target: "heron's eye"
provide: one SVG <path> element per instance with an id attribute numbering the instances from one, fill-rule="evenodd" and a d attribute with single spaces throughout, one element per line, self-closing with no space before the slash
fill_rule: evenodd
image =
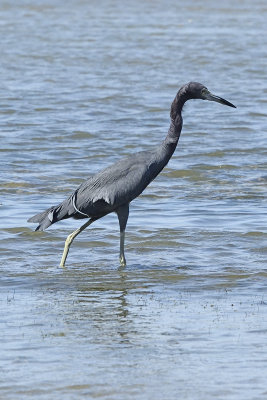
<path id="1" fill-rule="evenodd" d="M 204 87 L 201 91 L 201 93 L 204 97 L 208 92 L 209 91 L 205 88 Z"/>

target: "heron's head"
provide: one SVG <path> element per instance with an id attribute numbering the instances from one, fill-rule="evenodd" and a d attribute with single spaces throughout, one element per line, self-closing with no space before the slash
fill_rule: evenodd
<path id="1" fill-rule="evenodd" d="M 198 99 L 214 101 L 228 106 L 236 108 L 233 104 L 224 99 L 209 92 L 209 90 L 203 85 L 199 83 L 195 82 L 190 82 L 182 86 L 178 92 L 172 104 L 171 109 L 170 115 L 172 120 L 175 120 L 177 116 L 181 111 L 184 104 L 187 100 L 194 99 Z"/>
<path id="2" fill-rule="evenodd" d="M 185 85 L 179 90 L 178 95 L 179 96 L 183 97 L 185 101 L 191 99 L 198 99 L 214 101 L 228 106 L 236 108 L 234 105 L 226 100 L 211 93 L 209 91 L 205 86 L 197 82 L 191 82 Z"/>

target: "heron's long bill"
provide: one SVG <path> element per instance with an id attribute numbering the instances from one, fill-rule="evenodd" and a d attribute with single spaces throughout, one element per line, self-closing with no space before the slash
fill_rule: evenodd
<path id="1" fill-rule="evenodd" d="M 205 94 L 205 99 L 208 100 L 217 102 L 231 107 L 235 108 L 237 107 L 228 101 L 220 97 L 216 96 L 209 92 Z"/>

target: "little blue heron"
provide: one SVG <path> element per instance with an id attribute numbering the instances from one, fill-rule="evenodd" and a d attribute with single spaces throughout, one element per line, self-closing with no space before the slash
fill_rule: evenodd
<path id="1" fill-rule="evenodd" d="M 150 182 L 154 180 L 157 176 L 167 164 L 175 150 L 181 133 L 183 121 L 182 116 L 182 109 L 185 102 L 191 99 L 198 99 L 214 101 L 235 108 L 234 105 L 220 97 L 211 94 L 206 87 L 199 83 L 195 82 L 190 82 L 180 88 L 171 106 L 170 115 L 171 121 L 167 136 L 163 142 L 152 151 L 144 151 L 136 153 L 122 159 L 91 177 L 79 186 L 70 196 L 57 206 L 53 206 L 45 211 L 30 218 L 28 222 L 40 223 L 36 229 L 42 231 L 58 221 L 68 218 L 81 219 L 90 218 L 87 222 L 68 236 L 66 240 L 60 266 L 64 266 L 71 245 L 75 237 L 91 224 L 95 221 L 112 212 L 116 213 L 118 217 L 120 229 L 120 265 L 125 267 L 126 263 L 124 252 L 125 231 L 129 213 L 129 205 L 131 201 L 140 195 Z"/>

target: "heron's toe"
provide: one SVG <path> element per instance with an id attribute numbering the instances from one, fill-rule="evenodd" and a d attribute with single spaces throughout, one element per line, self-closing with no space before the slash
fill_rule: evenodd
<path id="1" fill-rule="evenodd" d="M 125 267 L 126 265 L 126 260 L 124 256 L 121 256 L 120 259 L 120 265 L 121 267 Z"/>

